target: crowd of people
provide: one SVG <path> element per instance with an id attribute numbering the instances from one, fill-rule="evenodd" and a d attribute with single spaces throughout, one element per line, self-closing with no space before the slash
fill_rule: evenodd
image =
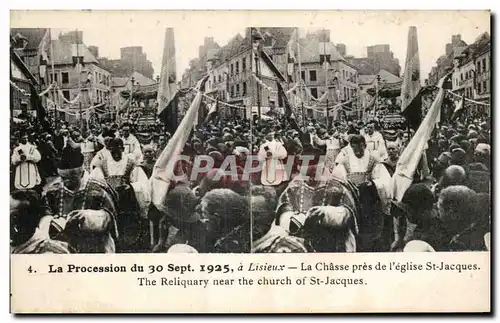
<path id="1" fill-rule="evenodd" d="M 399 157 L 415 133 L 403 126 L 384 129 L 384 124 L 375 120 L 365 122 L 353 119 L 325 123 L 309 118 L 301 126 L 285 118 L 249 119 L 239 117 L 219 118 L 195 125 L 181 153 L 189 158 L 175 165 L 176 180 L 171 182 L 163 205 L 159 206 L 151 202 L 151 179 L 155 163 L 172 136 L 162 128 L 146 129 L 150 135 L 141 135 L 131 123 L 104 123 L 82 131 L 77 127 L 63 124 L 52 132 L 29 123 L 11 128 L 11 248 L 13 253 L 105 253 L 144 252 L 211 253 L 448 251 L 489 250 L 491 170 L 490 125 L 485 116 L 468 116 L 452 122 L 443 122 L 435 130 L 411 185 L 400 202 L 393 198 L 391 178 L 395 173 Z M 227 166 L 236 168 L 236 177 L 226 172 Z"/>

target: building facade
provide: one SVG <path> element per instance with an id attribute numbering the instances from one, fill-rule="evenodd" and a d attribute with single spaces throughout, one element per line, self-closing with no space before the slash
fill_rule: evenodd
<path id="1" fill-rule="evenodd" d="M 454 72 L 455 66 L 455 60 L 461 57 L 463 51 L 467 48 L 467 44 L 461 39 L 461 35 L 453 35 L 451 38 L 451 43 L 447 43 L 445 46 L 445 54 L 441 56 L 436 60 L 436 64 L 431 70 L 428 76 L 427 81 L 427 85 L 437 85 L 440 79 L 445 76 L 449 73 Z"/>
<path id="2" fill-rule="evenodd" d="M 394 57 L 394 53 L 390 50 L 390 45 L 386 44 L 381 44 L 377 45 L 367 46 L 367 57 L 355 58 L 355 56 L 343 54 L 347 62 L 356 67 L 358 71 L 359 75 L 374 75 L 378 73 L 383 69 L 399 77 L 401 73 L 401 67 L 398 59 Z"/>
<path id="3" fill-rule="evenodd" d="M 460 55 L 456 56 L 454 62 L 454 67 L 452 77 L 452 88 L 453 92 L 467 98 L 488 104 L 490 104 L 491 88 L 491 64 L 490 60 L 491 52 L 491 43 L 489 33 L 483 33 L 471 44 L 461 51 Z"/>
<path id="4" fill-rule="evenodd" d="M 206 37 L 203 45 L 199 47 L 199 57 L 191 59 L 189 66 L 182 75 L 181 86 L 185 88 L 194 86 L 198 80 L 205 75 L 209 75 L 206 85 L 206 94 L 240 108 L 227 108 L 222 105 L 220 110 L 222 114 L 229 113 L 247 117 L 257 113 L 257 107 L 260 103 L 262 113 L 266 113 L 271 109 L 284 103 L 278 101 L 276 80 L 277 82 L 276 71 L 271 70 L 261 57 L 256 61 L 252 48 L 252 28 L 246 28 L 244 35 L 238 34 L 231 38 L 226 45 L 220 46 L 210 37 Z M 294 28 L 264 28 L 258 28 L 258 33 L 264 36 L 259 46 L 259 52 L 263 50 L 280 72 L 286 71 L 287 64 L 286 47 Z M 256 75 L 265 86 L 257 85 Z M 258 71 L 256 68 L 258 62 Z"/>
<path id="5" fill-rule="evenodd" d="M 483 34 L 478 41 L 477 52 L 474 60 L 474 64 L 476 68 L 474 84 L 475 84 L 475 92 L 474 99 L 491 105 L 491 45 L 490 38 L 488 34 Z"/>
<path id="6" fill-rule="evenodd" d="M 111 75 L 110 71 L 103 67 L 92 53 L 87 46 L 82 43 L 77 46 L 74 43 L 74 38 L 71 33 L 60 35 L 58 40 L 53 40 L 51 45 L 54 51 L 53 58 L 54 70 L 48 68 L 48 78 L 49 84 L 55 82 L 57 83 L 61 91 L 52 94 L 52 99 L 58 107 L 65 107 L 71 113 L 64 115 L 67 122 L 75 122 L 81 118 L 86 119 L 90 118 L 92 113 L 87 113 L 80 116 L 79 113 L 94 105 L 102 105 L 100 111 L 105 111 L 110 107 L 111 95 Z M 79 39 L 83 39 L 83 32 L 79 32 Z M 59 112 L 62 118 L 65 112 Z M 68 101 L 72 102 L 70 105 Z"/>
<path id="7" fill-rule="evenodd" d="M 301 79 L 305 86 L 305 92 L 301 94 L 305 105 L 318 107 L 316 109 L 312 108 L 305 111 L 309 117 L 324 117 L 325 115 L 322 109 L 326 109 L 338 103 L 354 100 L 358 95 L 358 75 L 356 67 L 351 64 L 340 54 L 339 49 L 343 52 L 347 51 L 345 45 L 336 46 L 329 41 L 325 42 L 321 40 L 329 40 L 329 30 L 323 30 L 320 32 L 307 34 L 306 37 L 299 39 L 300 49 L 300 65 L 297 63 L 294 68 L 299 71 Z M 320 102 L 316 100 L 322 98 Z M 358 104 L 354 101 L 354 105 Z"/>

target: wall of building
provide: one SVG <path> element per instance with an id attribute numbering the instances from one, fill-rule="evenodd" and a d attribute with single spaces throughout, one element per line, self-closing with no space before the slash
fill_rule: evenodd
<path id="1" fill-rule="evenodd" d="M 476 73 L 475 84 L 476 88 L 476 92 L 474 98 L 480 100 L 488 101 L 489 103 L 491 92 L 491 55 L 490 46 L 488 46 L 488 50 L 477 57 L 474 61 Z"/>

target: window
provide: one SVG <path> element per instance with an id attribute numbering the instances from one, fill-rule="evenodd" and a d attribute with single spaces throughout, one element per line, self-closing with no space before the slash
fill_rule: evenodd
<path id="1" fill-rule="evenodd" d="M 218 76 L 218 82 L 220 83 L 222 79 L 220 73 Z"/>
<path id="2" fill-rule="evenodd" d="M 311 88 L 311 95 L 315 98 L 317 99 L 318 97 L 318 93 L 317 88 Z"/>
<path id="3" fill-rule="evenodd" d="M 477 71 L 480 72 L 481 70 L 481 61 L 478 61 L 477 64 Z"/>
<path id="4" fill-rule="evenodd" d="M 239 63 L 238 60 L 235 64 L 236 75 L 237 74 L 239 73 Z"/>
<path id="5" fill-rule="evenodd" d="M 215 74 L 213 77 L 213 82 L 214 84 L 217 83 L 217 77 Z"/>
<path id="6" fill-rule="evenodd" d="M 232 63 L 230 66 L 230 74 L 233 75 L 234 69 L 234 67 Z"/>
<path id="7" fill-rule="evenodd" d="M 486 58 L 483 59 L 483 65 L 482 63 L 483 67 L 483 72 L 487 71 L 486 70 Z"/>
<path id="8" fill-rule="evenodd" d="M 63 93 L 64 98 L 68 100 L 70 100 L 70 94 L 69 90 L 64 90 Z"/>
<path id="9" fill-rule="evenodd" d="M 242 87 L 243 87 L 242 90 L 243 93 L 242 94 L 244 97 L 247 93 L 246 94 L 247 90 L 247 83 L 245 82 L 243 82 Z"/>
<path id="10" fill-rule="evenodd" d="M 51 83 L 56 82 L 58 82 L 58 74 L 56 73 L 52 74 L 51 72 L 50 77 Z"/>
<path id="11" fill-rule="evenodd" d="M 301 71 L 301 79 L 305 81 L 305 71 Z"/>
<path id="12" fill-rule="evenodd" d="M 478 82 L 477 86 L 477 90 L 478 94 L 481 94 L 482 93 L 481 88 L 481 82 Z"/>
<path id="13" fill-rule="evenodd" d="M 62 75 L 62 83 L 65 84 L 69 83 L 69 73 L 67 72 L 62 72 L 61 77 Z"/>
<path id="14" fill-rule="evenodd" d="M 236 86 L 236 96 L 239 96 L 240 87 L 238 83 Z"/>
<path id="15" fill-rule="evenodd" d="M 317 77 L 316 72 L 315 70 L 311 70 L 310 72 L 309 70 L 309 77 L 310 81 L 315 82 L 313 81 L 317 81 Z"/>
<path id="16" fill-rule="evenodd" d="M 460 76 L 460 81 L 463 81 L 464 77 L 463 78 L 463 73 L 461 73 Z"/>
<path id="17" fill-rule="evenodd" d="M 231 87 L 231 97 L 234 97 L 235 86 L 233 84 Z"/>
<path id="18" fill-rule="evenodd" d="M 246 57 L 243 57 L 242 62 L 242 71 L 245 71 L 246 69 Z"/>
<path id="19" fill-rule="evenodd" d="M 483 91 L 484 93 L 488 93 L 487 82 L 485 81 L 483 81 Z"/>

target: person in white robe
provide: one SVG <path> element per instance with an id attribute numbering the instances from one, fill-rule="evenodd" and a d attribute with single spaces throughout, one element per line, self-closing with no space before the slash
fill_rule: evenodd
<path id="1" fill-rule="evenodd" d="M 371 151 L 376 151 L 382 160 L 384 160 L 388 157 L 387 155 L 387 151 L 384 139 L 381 133 L 375 130 L 373 123 L 367 123 L 364 133 L 364 136 L 366 143 L 367 148 Z"/>
<path id="2" fill-rule="evenodd" d="M 273 134 L 269 134 L 266 139 L 266 142 L 261 145 L 259 150 L 258 157 L 263 163 L 261 175 L 261 183 L 264 185 L 270 185 L 272 186 L 279 185 L 283 182 L 288 180 L 288 175 L 282 161 L 287 157 L 287 152 L 283 144 L 275 139 Z"/>
<path id="3" fill-rule="evenodd" d="M 365 219 L 360 221 L 360 243 L 362 250 L 370 250 L 378 240 L 382 234 L 384 217 L 390 215 L 390 202 L 392 197 L 391 190 L 391 177 L 380 157 L 376 151 L 370 151 L 366 146 L 365 138 L 361 135 L 353 135 L 348 146 L 344 148 L 337 158 L 336 162 L 337 166 L 333 170 L 332 176 L 344 180 L 349 180 L 360 189 L 360 198 L 361 204 L 374 199 L 370 196 L 365 196 L 362 194 L 367 194 L 371 195 L 373 185 L 375 185 L 376 193 L 380 199 L 381 209 L 378 211 L 371 208 L 371 214 L 361 214 Z"/>
<path id="4" fill-rule="evenodd" d="M 123 141 L 124 151 L 125 154 L 132 154 L 134 157 L 136 162 L 138 163 L 142 162 L 143 157 L 140 143 L 134 135 L 130 133 L 130 127 L 128 123 L 125 123 L 121 126 L 119 139 L 120 137 Z"/>
<path id="5" fill-rule="evenodd" d="M 325 139 L 321 139 L 316 135 L 314 135 L 314 141 L 316 145 L 321 146 L 326 146 L 325 164 L 329 171 L 332 172 L 335 165 L 336 158 L 341 150 L 341 143 L 340 134 L 336 130 L 332 130 L 329 135 Z"/>
<path id="6" fill-rule="evenodd" d="M 84 169 L 89 172 L 91 171 L 91 163 L 93 159 L 96 154 L 97 148 L 97 138 L 92 134 L 88 132 L 85 132 L 83 138 L 84 138 L 82 142 L 80 144 L 81 150 L 84 157 Z"/>
<path id="7" fill-rule="evenodd" d="M 147 176 L 141 167 L 138 167 L 135 156 L 125 153 L 122 138 L 113 138 L 108 145 L 109 154 L 97 163 L 91 174 L 91 178 L 105 180 L 118 193 L 120 204 L 120 213 L 118 217 L 118 223 L 119 233 L 121 237 L 120 249 L 124 252 L 144 252 L 147 245 L 149 248 L 149 239 L 148 234 L 149 224 L 147 216 L 151 199 L 151 186 Z"/>
<path id="8" fill-rule="evenodd" d="M 14 187 L 19 190 L 32 189 L 41 184 L 41 178 L 38 170 L 37 163 L 41 161 L 41 156 L 36 146 L 29 143 L 27 134 L 22 134 L 20 140 L 20 144 L 15 148 L 11 157 L 11 161 L 14 166 L 16 166 L 14 182 Z"/>

